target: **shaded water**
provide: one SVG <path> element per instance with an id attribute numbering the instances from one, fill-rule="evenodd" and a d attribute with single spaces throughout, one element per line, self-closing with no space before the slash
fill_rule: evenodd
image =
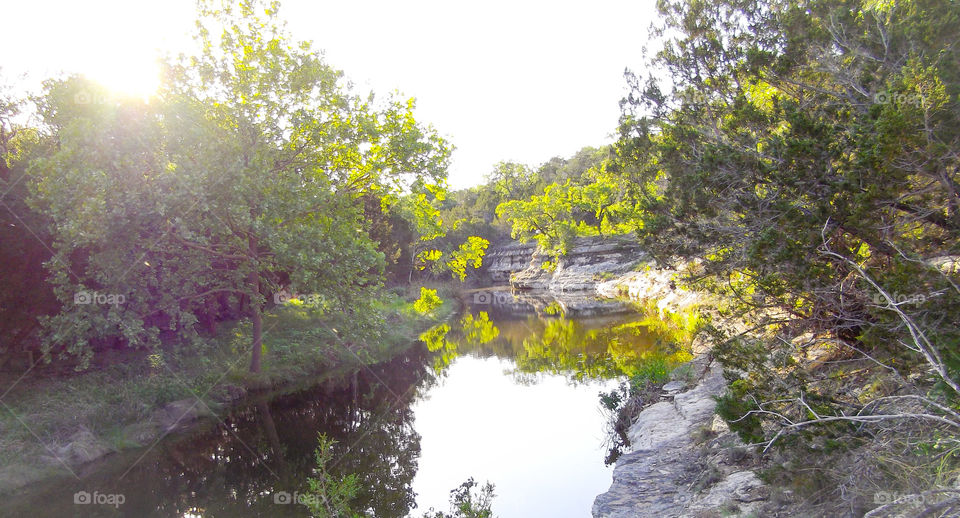
<path id="1" fill-rule="evenodd" d="M 0 503 L 1 516 L 131 516 L 188 517 L 309 516 L 304 506 L 286 503 L 306 491 L 306 480 L 312 473 L 318 431 L 338 441 L 331 470 L 335 475 L 358 474 L 360 491 L 355 506 L 377 517 L 419 516 L 430 507 L 446 510 L 449 491 L 469 477 L 496 484 L 494 513 L 502 518 L 588 516 L 594 496 L 609 487 L 611 470 L 603 463 L 609 444 L 608 418 L 599 404 L 599 392 L 612 390 L 642 356 L 656 347 L 656 339 L 635 315 L 574 319 L 515 314 L 483 306 L 470 308 L 459 320 L 424 333 L 424 340 L 393 360 L 321 383 L 305 390 L 252 402 L 219 419 L 210 420 L 188 434 L 168 438 L 154 446 L 117 454 L 88 466 L 78 479 L 66 477 L 34 485 Z M 123 495 L 122 506 L 74 503 L 78 490 L 96 495 Z"/>

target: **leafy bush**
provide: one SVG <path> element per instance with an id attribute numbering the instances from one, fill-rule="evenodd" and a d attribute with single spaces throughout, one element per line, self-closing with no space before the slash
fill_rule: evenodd
<path id="1" fill-rule="evenodd" d="M 488 481 L 482 487 L 471 477 L 457 488 L 451 491 L 450 504 L 450 511 L 446 513 L 432 509 L 423 515 L 423 518 L 494 518 L 491 508 L 494 495 L 494 485 Z M 480 489 L 475 492 L 475 488 Z"/>

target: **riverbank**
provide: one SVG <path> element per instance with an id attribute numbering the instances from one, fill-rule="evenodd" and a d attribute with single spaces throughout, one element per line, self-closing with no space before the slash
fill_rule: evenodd
<path id="1" fill-rule="evenodd" d="M 750 468 L 751 453 L 715 413 L 716 399 L 728 389 L 721 370 L 712 357 L 713 338 L 700 331 L 706 323 L 735 333 L 744 331 L 742 323 L 726 320 L 715 309 L 712 297 L 686 288 L 680 280 L 683 268 L 697 268 L 697 262 L 688 263 L 679 270 L 659 267 L 628 238 L 579 238 L 551 271 L 542 267 L 545 258 L 528 245 L 513 244 L 494 249 L 489 275 L 493 281 L 507 279 L 522 298 L 536 300 L 541 293 L 573 301 L 569 305 L 582 312 L 609 305 L 610 301 L 625 300 L 641 305 L 651 317 L 647 325 L 669 325 L 689 331 L 682 339 L 694 359 L 672 371 L 630 380 L 619 393 L 609 395 L 604 402 L 616 412 L 615 427 L 626 451 L 617 458 L 610 488 L 596 498 L 592 511 L 594 518 L 624 518 L 640 516 L 721 516 L 749 515 L 769 499 L 769 489 Z"/>
<path id="2" fill-rule="evenodd" d="M 671 375 L 672 381 L 648 389 L 625 407 L 639 409 L 626 432 L 630 443 L 628 452 L 620 456 L 615 466 L 611 488 L 596 498 L 592 511 L 594 518 L 630 518 L 638 516 L 694 517 L 751 516 L 769 497 L 769 489 L 748 466 L 752 454 L 714 413 L 717 395 L 722 394 L 726 387 L 720 366 L 706 352 L 684 367 L 684 376 Z"/>
<path id="3" fill-rule="evenodd" d="M 282 307 L 264 317 L 264 360 L 261 373 L 248 373 L 249 327 L 244 321 L 223 326 L 218 334 L 201 340 L 186 355 L 169 346 L 148 354 L 124 354 L 111 357 L 108 364 L 80 372 L 61 372 L 39 363 L 22 373 L 6 373 L 0 381 L 6 392 L 0 398 L 5 411 L 0 419 L 0 494 L 7 493 L 32 482 L 52 476 L 80 471 L 84 465 L 113 453 L 149 446 L 171 433 L 184 431 L 204 418 L 215 418 L 256 395 L 298 386 L 322 376 L 356 370 L 359 366 L 385 361 L 416 342 L 420 332 L 450 317 L 457 309 L 452 287 L 438 286 L 444 304 L 423 316 L 411 308 L 420 291 L 396 287 L 371 304 L 371 318 L 365 324 L 348 315 L 317 315 L 295 304 Z"/>
<path id="4" fill-rule="evenodd" d="M 639 516 L 748 516 L 769 499 L 769 489 L 751 469 L 751 452 L 715 413 L 716 401 L 727 389 L 721 366 L 712 358 L 713 339 L 705 332 L 692 337 L 688 345 L 695 359 L 671 373 L 669 379 L 635 388 L 619 409 L 619 424 L 627 441 L 627 451 L 617 459 L 610 489 L 596 498 L 592 511 L 594 518 L 625 518 Z M 643 262 L 632 266 L 632 270 L 598 282 L 595 287 L 596 294 L 606 297 L 619 297 L 641 303 L 665 319 L 692 314 L 716 327 L 743 332 L 742 323 L 724 319 L 714 308 L 710 296 L 685 288 L 679 280 L 681 271 L 656 267 L 653 263 Z M 684 268 L 695 268 L 697 263 L 690 263 Z"/>

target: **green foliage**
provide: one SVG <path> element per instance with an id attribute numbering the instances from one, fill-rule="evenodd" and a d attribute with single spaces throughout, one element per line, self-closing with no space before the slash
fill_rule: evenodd
<path id="1" fill-rule="evenodd" d="M 399 199 L 390 210 L 398 214 L 412 230 L 412 235 L 416 237 L 414 241 L 401 246 L 398 258 L 409 253 L 411 264 L 407 280 L 412 281 L 414 271 L 428 271 L 434 274 L 449 272 L 454 278 L 462 281 L 466 279 L 468 267 L 479 268 L 489 242 L 484 238 L 469 234 L 472 229 L 463 228 L 464 220 L 445 218 L 440 210 L 448 194 L 443 185 L 415 185 L 414 192 Z"/>
<path id="2" fill-rule="evenodd" d="M 761 421 L 757 415 L 748 413 L 752 410 L 757 410 L 756 405 L 743 399 L 739 399 L 736 395 L 728 393 L 717 397 L 716 413 L 727 422 L 731 430 L 737 433 L 741 440 L 748 444 L 756 444 L 761 442 L 765 437 Z"/>
<path id="3" fill-rule="evenodd" d="M 458 249 L 450 253 L 450 258 L 446 263 L 453 276 L 461 281 L 465 280 L 466 274 L 466 268 L 471 265 L 475 269 L 480 267 L 485 251 L 489 244 L 488 240 L 475 236 L 469 236 L 467 241 L 461 245 Z"/>
<path id="4" fill-rule="evenodd" d="M 744 320 L 759 338 L 717 336 L 716 356 L 724 366 L 732 391 L 718 400 L 718 411 L 748 443 L 776 438 L 801 450 L 835 451 L 836 444 L 853 444 L 862 433 L 882 433 L 892 444 L 930 434 L 930 424 L 897 419 L 899 440 L 887 426 L 845 424 L 844 416 L 875 413 L 888 394 L 859 391 L 865 380 L 894 373 L 896 393 L 927 397 L 954 409 L 960 392 L 956 343 L 960 342 L 958 270 L 936 259 L 960 254 L 960 193 L 957 162 L 960 127 L 960 64 L 951 50 L 960 13 L 957 3 L 926 0 L 899 2 L 847 2 L 828 0 L 800 3 L 668 0 L 658 3 L 662 49 L 648 58 L 646 78 L 627 73 L 630 94 L 622 102 L 620 136 L 607 172 L 621 178 L 625 196 L 634 201 L 635 232 L 645 249 L 665 263 L 680 257 L 704 259 L 690 278 L 695 288 L 721 295 L 723 314 Z M 864 479 L 833 484 L 833 488 L 881 483 Z M 829 418 L 815 430 L 790 424 Z M 918 461 L 891 450 L 903 467 Z M 815 348 L 818 360 L 809 362 L 807 347 Z M 843 366 L 858 366 L 853 376 Z M 845 470 L 833 467 L 830 476 Z"/>
<path id="5" fill-rule="evenodd" d="M 636 368 L 630 379 L 631 386 L 636 387 L 648 384 L 662 384 L 669 381 L 671 372 L 676 365 L 671 359 L 664 355 L 655 355 L 647 358 Z"/>
<path id="6" fill-rule="evenodd" d="M 497 207 L 497 215 L 514 225 L 511 236 L 524 242 L 534 238 L 541 249 L 554 254 L 562 255 L 567 252 L 576 234 L 576 225 L 572 220 L 572 212 L 578 188 L 570 185 L 569 181 L 563 185 L 549 185 L 542 195 L 535 195 L 526 200 L 514 200 L 503 203 Z"/>
<path id="7" fill-rule="evenodd" d="M 441 209 L 444 220 L 454 222 L 460 229 L 454 231 L 483 238 L 490 242 L 500 242 L 509 238 L 512 226 L 514 235 L 523 239 L 537 239 L 557 251 L 561 240 L 539 237 L 543 232 L 522 228 L 529 225 L 527 220 L 532 214 L 519 214 L 520 222 L 510 220 L 515 211 L 521 211 L 527 206 L 513 205 L 509 212 L 498 211 L 498 207 L 513 201 L 528 202 L 532 196 L 542 196 L 546 188 L 570 183 L 575 186 L 578 193 L 582 192 L 581 200 L 570 214 L 577 232 L 587 235 L 620 233 L 630 230 L 631 220 L 624 217 L 624 199 L 618 195 L 617 179 L 606 172 L 604 166 L 610 152 L 609 147 L 599 148 L 585 147 L 569 158 L 554 157 L 535 169 L 527 165 L 510 162 L 501 162 L 486 176 L 486 184 L 452 193 Z M 554 187 L 556 196 L 563 194 Z"/>
<path id="8" fill-rule="evenodd" d="M 300 502 L 309 509 L 312 516 L 319 518 L 353 518 L 363 516 L 350 508 L 351 501 L 358 493 L 358 479 L 354 473 L 337 480 L 329 471 L 329 465 L 332 459 L 332 450 L 336 442 L 322 433 L 318 433 L 318 445 L 315 451 L 315 476 L 308 478 L 309 497 Z"/>
<path id="9" fill-rule="evenodd" d="M 49 284 L 45 282 L 46 272 L 42 264 L 52 258 L 49 249 L 51 237 L 48 231 L 49 217 L 31 210 L 27 202 L 30 195 L 26 178 L 28 165 L 33 158 L 48 151 L 50 143 L 40 132 L 22 122 L 27 102 L 15 96 L 7 85 L 0 83 L 0 194 L 0 265 L 6 266 L 0 270 L 0 335 L 5 337 L 0 348 L 0 366 L 15 355 L 27 362 L 38 349 L 39 318 L 57 311 L 57 300 Z"/>
<path id="10" fill-rule="evenodd" d="M 609 392 L 602 392 L 599 394 L 601 405 L 608 410 L 612 411 L 616 411 L 620 409 L 626 397 L 624 393 L 616 390 L 612 390 Z"/>
<path id="11" fill-rule="evenodd" d="M 283 28 L 276 3 L 200 3 L 196 54 L 167 59 L 161 93 L 149 102 L 119 97 L 80 77 L 47 81 L 38 105 L 45 136 L 57 146 L 30 158 L 31 207 L 49 218 L 53 255 L 45 264 L 61 311 L 43 319 L 45 357 L 75 357 L 79 369 L 87 366 L 95 351 L 110 347 L 155 348 L 168 336 L 187 344 L 196 339 L 198 323 L 248 315 L 252 320 L 251 370 L 258 370 L 263 310 L 284 291 L 322 296 L 328 309 L 350 312 L 381 284 L 385 258 L 375 242 L 388 232 L 365 216 L 371 199 L 383 207 L 412 187 L 417 232 L 436 236 L 436 215 L 426 195 L 441 201 L 450 147 L 431 129 L 421 126 L 413 117 L 414 101 L 389 98 L 379 104 L 351 93 L 342 73 L 326 64 L 309 44 L 293 41 Z M 107 296 L 122 303 L 75 303 L 80 295 Z M 463 262 L 479 260 L 465 252 Z"/>
<path id="12" fill-rule="evenodd" d="M 635 212 L 632 201 L 623 196 L 616 179 L 601 168 L 587 170 L 584 179 L 589 179 L 589 183 L 578 185 L 569 180 L 562 184 L 548 184 L 540 195 L 531 195 L 528 199 L 515 199 L 499 204 L 496 209 L 498 217 L 512 224 L 511 236 L 522 241 L 535 240 L 539 249 L 554 256 L 565 255 L 576 236 L 610 235 L 631 232 L 634 227 Z"/>
<path id="13" fill-rule="evenodd" d="M 450 504 L 450 511 L 446 512 L 431 510 L 424 514 L 424 518 L 493 518 L 494 514 L 491 509 L 495 486 L 490 481 L 481 486 L 471 477 L 457 488 L 451 491 Z"/>

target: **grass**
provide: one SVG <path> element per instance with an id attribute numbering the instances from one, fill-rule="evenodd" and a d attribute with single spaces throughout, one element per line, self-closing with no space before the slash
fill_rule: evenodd
<path id="1" fill-rule="evenodd" d="M 670 380 L 670 374 L 675 365 L 667 355 L 656 354 L 658 355 L 651 355 L 638 365 L 630 380 L 632 386 L 636 387 L 648 384 L 663 384 Z"/>

